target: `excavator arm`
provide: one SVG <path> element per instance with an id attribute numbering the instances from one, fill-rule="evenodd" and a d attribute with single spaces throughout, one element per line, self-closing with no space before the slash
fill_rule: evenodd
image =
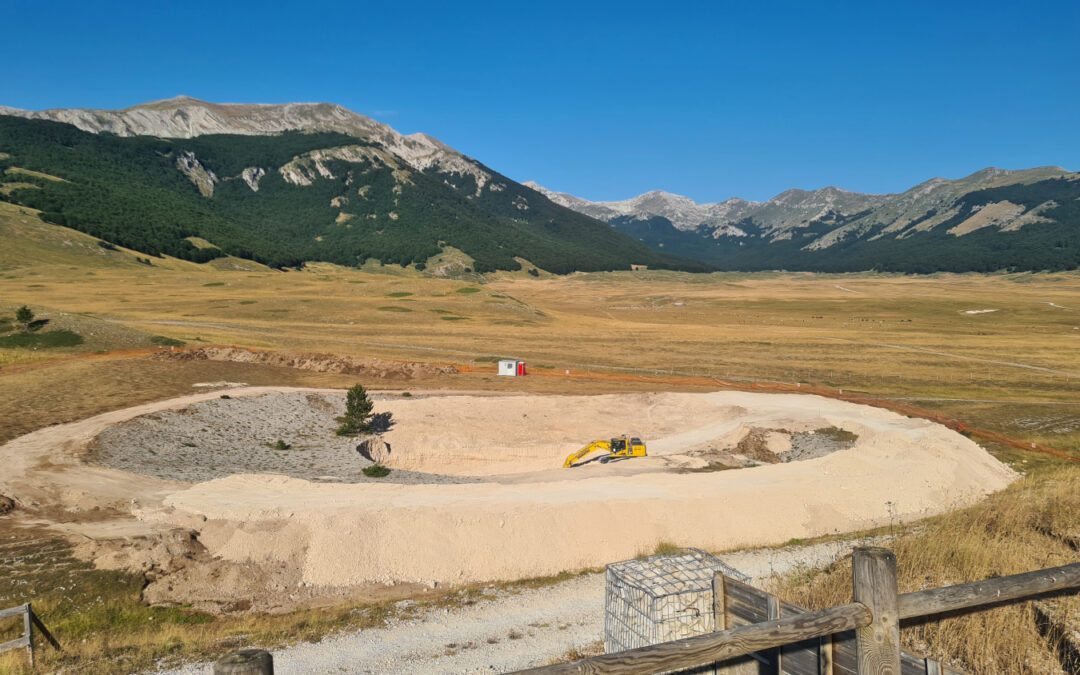
<path id="1" fill-rule="evenodd" d="M 593 442 L 568 456 L 565 461 L 563 467 L 569 468 L 592 453 L 600 451 L 610 452 L 611 445 L 609 441 L 605 440 L 592 441 Z"/>

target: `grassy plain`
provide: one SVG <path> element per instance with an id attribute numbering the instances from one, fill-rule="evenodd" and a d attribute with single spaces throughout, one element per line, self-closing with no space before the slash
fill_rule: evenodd
<path id="1" fill-rule="evenodd" d="M 248 364 L 158 361 L 145 356 L 159 335 L 194 346 L 220 344 L 462 364 L 473 371 L 424 381 L 365 381 L 374 388 L 453 388 L 560 393 L 698 389 L 712 385 L 673 377 L 677 373 L 728 380 L 799 382 L 910 402 L 981 428 L 1080 454 L 1080 274 L 942 275 L 927 277 L 791 274 L 686 274 L 646 271 L 533 277 L 523 272 L 457 279 L 434 278 L 410 269 L 370 264 L 360 271 L 319 264 L 285 273 L 233 258 L 200 265 L 165 258 L 139 262 L 140 254 L 102 249 L 92 237 L 41 223 L 32 212 L 0 202 L 0 317 L 26 303 L 53 327 L 83 334 L 84 344 L 64 349 L 0 349 L 0 442 L 45 425 L 192 391 L 191 384 L 214 380 L 345 387 L 357 378 Z M 33 600 L 70 647 L 64 656 L 44 654 L 46 667 L 124 672 L 162 658 L 215 653 L 232 634 L 271 644 L 308 637 L 387 615 L 387 605 L 350 606 L 325 613 L 300 612 L 280 617 L 211 617 L 183 611 L 156 614 L 139 603 L 137 579 L 87 570 L 56 578 L 51 558 L 0 585 L 0 607 Z M 941 585 L 1055 564 L 1071 554 L 1058 537 L 1038 534 L 1050 503 L 1075 516 L 1080 465 L 996 445 L 988 448 L 1028 476 L 982 506 L 899 529 L 896 549 L 909 587 Z M 949 634 L 922 627 L 904 631 L 909 647 L 955 658 L 976 671 L 993 665 L 1037 671 L 1051 652 L 1030 629 L 1030 615 L 1013 613 L 1011 629 L 1027 631 L 1011 650 L 1000 649 L 1002 623 L 945 624 Z M 786 588 L 793 600 L 817 605 L 844 597 L 843 571 L 795 578 Z M 29 542 L 44 535 L 14 528 L 11 519 L 0 519 L 0 545 L 33 556 Z M 495 356 L 522 357 L 539 377 L 499 378 L 492 375 Z M 21 670 L 21 654 L 0 659 L 0 670 Z M 65 547 L 57 546 L 56 561 L 68 560 Z M 98 617 L 75 627 L 76 616 Z M 1008 660 L 986 660 L 999 650 Z"/>

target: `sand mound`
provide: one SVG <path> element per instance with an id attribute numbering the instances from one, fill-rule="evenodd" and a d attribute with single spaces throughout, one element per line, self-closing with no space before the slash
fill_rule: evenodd
<path id="1" fill-rule="evenodd" d="M 319 485 L 284 477 L 234 476 L 197 485 L 165 498 L 173 519 L 186 515 L 202 524 L 199 540 L 214 554 L 233 561 L 274 560 L 301 555 L 304 582 L 333 587 L 373 581 L 462 581 L 519 578 L 596 565 L 648 551 L 660 540 L 715 549 L 765 544 L 887 524 L 890 520 L 921 517 L 971 503 L 1011 482 L 1015 475 L 966 438 L 939 425 L 878 409 L 809 396 L 725 392 L 712 394 L 657 394 L 622 397 L 510 397 L 481 401 L 471 397 L 448 397 L 395 403 L 388 462 L 413 467 L 500 471 L 510 466 L 547 466 L 561 459 L 567 444 L 579 444 L 578 424 L 598 436 L 597 424 L 644 429 L 667 435 L 649 440 L 652 457 L 613 465 L 548 470 L 495 479 L 491 482 L 451 485 Z M 829 424 L 858 436 L 848 449 L 800 462 L 783 462 L 732 471 L 683 473 L 661 470 L 666 461 L 718 438 L 739 439 L 740 428 L 799 428 L 814 430 Z M 454 411 L 461 423 L 451 432 L 436 411 Z M 541 434 L 519 422 L 524 414 L 549 431 Z M 464 434 L 468 441 L 453 445 L 446 439 Z M 405 435 L 417 420 L 429 421 Z M 771 444 L 781 453 L 790 451 L 773 440 Z"/>
<path id="2" fill-rule="evenodd" d="M 318 353 L 264 351 L 235 348 L 209 347 L 176 351 L 161 351 L 152 358 L 164 359 L 226 361 L 244 363 L 254 363 L 330 373 L 361 375 L 382 378 L 411 379 L 458 373 L 457 369 L 451 366 L 443 366 L 417 362 L 407 362 L 369 358 L 356 358 Z"/>

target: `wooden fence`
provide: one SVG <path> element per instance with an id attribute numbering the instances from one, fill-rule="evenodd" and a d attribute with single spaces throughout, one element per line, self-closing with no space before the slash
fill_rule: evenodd
<path id="1" fill-rule="evenodd" d="M 791 675 L 900 675 L 956 673 L 939 663 L 900 652 L 899 621 L 1019 601 L 1052 592 L 1080 589 L 1080 563 L 1017 575 L 899 595 L 897 591 L 895 555 L 885 548 L 856 548 L 853 554 L 854 602 L 818 611 L 806 611 L 719 574 L 714 578 L 714 610 L 717 632 L 520 672 L 535 675 L 560 675 L 572 673 L 638 675 L 694 669 L 696 673 L 743 675 L 751 673 L 787 673 Z"/>
<path id="2" fill-rule="evenodd" d="M 59 644 L 33 611 L 30 603 L 7 609 L 0 609 L 0 619 L 9 618 L 22 615 L 24 623 L 24 632 L 21 637 L 4 643 L 0 643 L 0 653 L 20 647 L 25 647 L 28 653 L 30 665 L 34 666 L 34 632 L 35 626 L 52 646 L 59 651 L 61 648 Z"/>

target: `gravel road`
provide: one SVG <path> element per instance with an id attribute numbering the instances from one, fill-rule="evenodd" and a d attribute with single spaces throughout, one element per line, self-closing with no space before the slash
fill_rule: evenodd
<path id="1" fill-rule="evenodd" d="M 487 597 L 471 605 L 453 609 L 435 609 L 413 619 L 391 621 L 386 627 L 340 634 L 315 643 L 297 644 L 273 651 L 275 670 L 278 674 L 371 673 L 398 675 L 426 673 L 482 673 L 503 672 L 536 666 L 563 659 L 570 650 L 594 650 L 603 637 L 604 574 L 588 574 L 545 588 L 519 590 L 490 590 Z M 754 549 L 722 555 L 723 561 L 753 578 L 753 583 L 759 586 L 769 578 L 802 567 L 819 568 L 850 552 L 851 548 L 868 542 L 847 541 L 777 549 Z M 170 675 L 203 675 L 212 672 L 212 664 L 201 663 L 166 672 Z"/>

